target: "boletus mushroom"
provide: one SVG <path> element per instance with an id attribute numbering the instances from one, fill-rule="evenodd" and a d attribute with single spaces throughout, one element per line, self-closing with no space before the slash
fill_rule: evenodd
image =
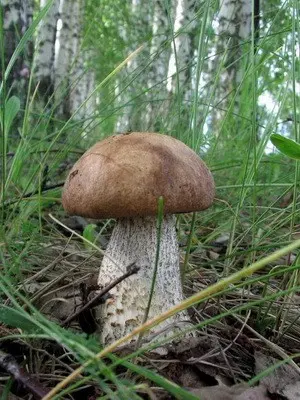
<path id="1" fill-rule="evenodd" d="M 114 279 L 126 272 L 126 267 L 134 262 L 140 269 L 138 273 L 128 278 L 111 290 L 112 299 L 100 307 L 99 314 L 102 339 L 105 345 L 123 336 L 142 323 L 148 303 L 153 275 L 157 242 L 157 230 L 156 226 L 158 198 L 162 196 L 164 200 L 164 216 L 161 235 L 159 260 L 154 290 L 149 315 L 149 319 L 165 311 L 183 300 L 183 295 L 179 264 L 179 251 L 175 226 L 175 214 L 203 210 L 211 206 L 214 196 L 214 182 L 210 171 L 196 153 L 179 140 L 162 134 L 134 132 L 127 134 L 120 134 L 109 137 L 95 144 L 73 166 L 65 183 L 62 200 L 64 208 L 68 213 L 96 219 L 114 217 L 117 221 L 100 268 L 99 284 L 103 286 L 108 284 Z M 187 313 L 182 311 L 150 332 L 156 332 L 167 326 L 178 326 L 180 322 L 189 321 Z"/>

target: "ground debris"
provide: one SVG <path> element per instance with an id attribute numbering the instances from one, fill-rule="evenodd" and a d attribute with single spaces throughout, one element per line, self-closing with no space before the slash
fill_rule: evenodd
<path id="1" fill-rule="evenodd" d="M 0 388 L 0 396 L 1 398 L 5 398 L 7 400 L 22 400 L 21 398 L 11 393 L 5 394 L 6 397 L 4 397 L 5 388 L 1 385 Z"/>
<path id="2" fill-rule="evenodd" d="M 274 365 L 274 370 L 269 374 L 261 379 L 261 383 L 266 387 L 269 393 L 276 395 L 281 395 L 284 399 L 289 400 L 300 400 L 300 375 L 298 371 L 292 366 L 288 364 L 279 365 L 281 366 L 276 365 L 280 360 L 276 359 L 271 356 L 258 351 L 255 352 L 256 375 L 266 370 Z"/>
<path id="3" fill-rule="evenodd" d="M 13 377 L 16 381 L 35 396 L 35 398 L 41 398 L 45 396 L 49 390 L 40 384 L 34 377 L 29 374 L 21 367 L 19 365 L 14 357 L 0 350 L 0 367 Z"/>
<path id="4" fill-rule="evenodd" d="M 231 387 L 228 387 L 224 385 L 219 385 L 213 386 L 197 389 L 193 389 L 189 388 L 190 392 L 197 396 L 202 400 L 269 400 L 271 399 L 267 394 L 266 390 L 264 386 L 260 386 L 253 388 L 249 388 L 249 386 L 245 384 L 238 384 Z"/>

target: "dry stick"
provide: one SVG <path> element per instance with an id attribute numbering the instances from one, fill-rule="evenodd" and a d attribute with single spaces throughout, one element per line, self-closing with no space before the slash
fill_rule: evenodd
<path id="1" fill-rule="evenodd" d="M 23 199 L 26 199 L 31 197 L 41 192 L 42 193 L 46 192 L 47 191 L 61 187 L 64 185 L 64 182 L 60 182 L 58 183 L 46 186 L 40 190 L 39 189 L 29 192 L 25 193 L 19 197 L 5 202 L 5 206 L 7 206 L 7 207 L 17 203 Z"/>
<path id="2" fill-rule="evenodd" d="M 19 383 L 25 388 L 37 397 L 42 398 L 48 394 L 50 389 L 45 388 L 35 379 L 31 376 L 22 368 L 18 364 L 15 358 L 9 354 L 6 353 L 0 350 L 0 366 L 6 371 Z"/>
<path id="3" fill-rule="evenodd" d="M 82 373 L 84 369 L 96 361 L 102 358 L 113 351 L 119 346 L 128 341 L 138 334 L 149 330 L 153 327 L 164 321 L 177 313 L 194 305 L 202 300 L 219 292 L 236 282 L 251 275 L 262 268 L 269 263 L 273 262 L 283 256 L 300 247 L 300 238 L 289 245 L 281 249 L 243 269 L 223 279 L 211 286 L 198 293 L 195 294 L 167 311 L 139 326 L 130 333 L 114 342 L 99 352 L 91 359 L 86 362 L 54 387 L 42 400 L 49 400 Z"/>
<path id="4" fill-rule="evenodd" d="M 99 300 L 114 287 L 124 280 L 128 277 L 138 272 L 140 268 L 136 266 L 134 261 L 134 263 L 129 264 L 126 269 L 128 271 L 118 278 L 117 278 L 99 292 L 98 291 L 97 295 L 88 302 L 85 305 L 70 316 L 64 321 L 62 322 L 62 326 L 65 326 L 76 318 L 82 313 L 88 309 L 90 309 L 94 307 L 99 304 Z"/>

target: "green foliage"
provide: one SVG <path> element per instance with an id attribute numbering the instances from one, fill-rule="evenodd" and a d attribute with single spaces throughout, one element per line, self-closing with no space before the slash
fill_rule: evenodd
<path id="1" fill-rule="evenodd" d="M 12 96 L 7 100 L 4 108 L 5 112 L 5 115 L 1 115 L 4 113 L 0 113 L 1 123 L 1 130 L 6 132 L 7 135 L 10 130 L 12 125 L 12 124 L 20 110 L 20 101 L 18 97 L 14 96 Z"/>
<path id="2" fill-rule="evenodd" d="M 272 134 L 270 138 L 271 141 L 277 149 L 287 156 L 293 159 L 300 160 L 300 144 L 296 143 L 295 141 L 278 134 Z"/>
<path id="3" fill-rule="evenodd" d="M 97 226 L 96 224 L 90 224 L 86 225 L 83 231 L 83 235 L 82 233 L 83 238 L 92 243 L 95 241 L 97 234 L 96 230 Z M 92 249 L 94 248 L 90 246 L 88 242 L 84 241 L 84 246 L 88 249 Z"/>
<path id="4" fill-rule="evenodd" d="M 24 312 L 23 313 L 13 308 L 6 306 L 1 305 L 3 306 L 0 306 L 0 322 L 12 327 L 18 328 L 27 333 L 32 333 L 37 332 L 37 327 L 35 323 L 34 323 L 32 319 L 28 318 Z"/>

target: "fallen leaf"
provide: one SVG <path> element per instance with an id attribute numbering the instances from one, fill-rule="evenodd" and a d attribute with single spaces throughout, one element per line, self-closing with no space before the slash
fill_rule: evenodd
<path id="1" fill-rule="evenodd" d="M 268 375 L 261 379 L 260 383 L 265 386 L 269 393 L 279 395 L 285 396 L 286 400 L 300 400 L 300 375 L 295 368 L 288 364 L 280 365 L 279 367 L 275 366 L 280 360 L 274 358 L 274 357 L 262 353 L 257 351 L 254 355 L 255 359 L 255 370 L 256 374 L 258 374 L 273 366 L 274 365 L 274 370 Z"/>
<path id="2" fill-rule="evenodd" d="M 300 381 L 296 382 L 296 383 L 288 385 L 283 389 L 283 395 L 289 400 L 299 400 L 300 398 Z"/>
<path id="3" fill-rule="evenodd" d="M 197 396 L 202 400 L 271 400 L 267 395 L 266 390 L 263 386 L 259 386 L 254 388 L 249 388 L 247 384 L 240 384 L 229 387 L 222 385 L 207 387 L 199 389 L 189 389 L 191 393 Z"/>

